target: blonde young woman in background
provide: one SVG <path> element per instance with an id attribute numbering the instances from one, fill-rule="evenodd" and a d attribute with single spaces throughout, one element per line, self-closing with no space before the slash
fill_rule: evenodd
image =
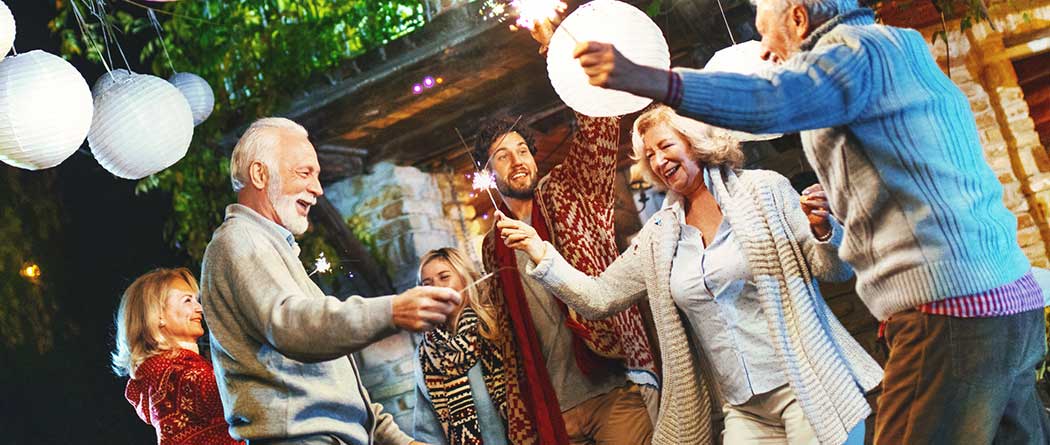
<path id="1" fill-rule="evenodd" d="M 433 445 L 455 445 L 476 443 L 479 439 L 486 445 L 508 445 L 504 420 L 500 413 L 506 399 L 503 371 L 503 359 L 490 341 L 496 337 L 494 308 L 483 303 L 481 296 L 484 283 L 473 285 L 480 277 L 471 262 L 456 248 L 442 248 L 428 252 L 422 257 L 419 272 L 420 285 L 451 288 L 461 293 L 463 301 L 445 325 L 424 334 L 419 349 L 415 372 L 417 400 L 414 411 L 414 439 Z"/>
<path id="2" fill-rule="evenodd" d="M 648 301 L 654 317 L 663 359 L 663 389 L 653 444 L 715 444 L 711 397 L 714 393 L 725 416 L 723 436 L 724 444 L 862 444 L 865 418 L 872 412 L 864 395 L 881 381 L 882 371 L 840 324 L 821 296 L 816 280 L 842 281 L 851 277 L 852 269 L 836 255 L 843 229 L 831 215 L 821 191 L 800 197 L 785 177 L 770 171 L 740 169 L 744 159 L 738 142 L 719 129 L 678 115 L 662 105 L 641 115 L 634 124 L 634 158 L 652 183 L 669 190 L 663 208 L 651 217 L 628 249 L 598 277 L 589 277 L 573 268 L 528 225 L 499 215 L 498 227 L 507 246 L 527 252 L 535 265 L 528 272 L 559 298 L 586 318 L 599 319 L 638 302 Z"/>
<path id="3" fill-rule="evenodd" d="M 123 294 L 116 316 L 116 351 L 112 354 L 113 369 L 118 376 L 129 376 L 125 396 L 141 419 L 155 428 L 159 445 L 225 445 L 242 443 L 230 437 L 212 367 L 199 353 L 197 339 L 204 334 L 198 284 L 188 268 L 156 269 L 136 279 Z"/>

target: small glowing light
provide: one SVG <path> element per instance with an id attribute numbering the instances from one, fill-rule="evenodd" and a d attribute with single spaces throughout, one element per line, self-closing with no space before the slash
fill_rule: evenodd
<path id="1" fill-rule="evenodd" d="M 489 214 L 488 213 L 484 213 L 482 216 L 482 219 L 487 220 L 489 216 Z"/>
<path id="2" fill-rule="evenodd" d="M 445 80 L 441 77 L 439 77 L 435 80 L 437 84 L 442 84 L 444 81 Z"/>
<path id="3" fill-rule="evenodd" d="M 487 170 L 482 170 L 473 174 L 472 187 L 475 190 L 484 190 L 492 188 L 496 186 L 496 182 L 495 175 L 491 172 Z"/>
<path id="4" fill-rule="evenodd" d="M 356 276 L 352 273 L 354 272 L 348 272 L 346 276 L 348 279 L 352 279 Z"/>
<path id="5" fill-rule="evenodd" d="M 423 86 L 427 88 L 432 88 L 435 84 L 435 79 L 431 76 L 426 76 L 423 80 Z"/>
<path id="6" fill-rule="evenodd" d="M 421 93 L 423 89 L 422 85 L 420 84 L 414 84 L 412 88 L 412 92 L 417 95 Z"/>
<path id="7" fill-rule="evenodd" d="M 41 270 L 38 264 L 28 263 L 20 269 L 20 275 L 30 280 L 35 280 L 39 278 L 41 274 Z"/>
<path id="8" fill-rule="evenodd" d="M 474 192 L 471 192 L 469 195 L 470 198 L 474 198 L 478 195 Z"/>

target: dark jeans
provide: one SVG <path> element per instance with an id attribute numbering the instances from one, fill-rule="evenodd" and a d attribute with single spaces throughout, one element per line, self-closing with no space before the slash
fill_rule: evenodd
<path id="1" fill-rule="evenodd" d="M 889 351 L 875 425 L 875 445 L 967 444 L 1046 444 L 1050 438 L 1050 423 L 1038 397 L 1035 386 L 1035 369 L 1045 355 L 1043 311 L 1038 310 L 1002 317 L 968 319 L 925 314 L 914 309 L 892 316 L 886 327 L 886 339 Z"/>

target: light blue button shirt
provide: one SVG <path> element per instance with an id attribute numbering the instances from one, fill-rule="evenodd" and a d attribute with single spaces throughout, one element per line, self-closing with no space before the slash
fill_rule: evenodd
<path id="1" fill-rule="evenodd" d="M 673 209 L 681 222 L 681 232 L 671 272 L 670 282 L 671 294 L 676 305 L 685 315 L 695 341 L 702 346 L 714 369 L 719 389 L 724 400 L 733 405 L 745 404 L 752 396 L 770 391 L 787 383 L 770 338 L 758 291 L 753 282 L 749 266 L 743 252 L 735 241 L 732 228 L 727 217 L 723 219 L 710 245 L 705 247 L 701 231 L 685 223 L 684 204 L 681 197 L 672 192 L 668 194 L 664 207 Z M 710 190 L 710 178 L 704 168 L 704 180 Z M 722 206 L 721 199 L 715 194 L 716 201 Z"/>

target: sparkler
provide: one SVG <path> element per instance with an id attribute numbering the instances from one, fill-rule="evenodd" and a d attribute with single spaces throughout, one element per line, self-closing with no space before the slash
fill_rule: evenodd
<path id="1" fill-rule="evenodd" d="M 498 209 L 499 207 L 490 189 L 495 185 L 495 175 L 488 170 L 488 161 L 482 166 L 474 156 L 458 128 L 454 128 L 456 133 L 464 147 L 476 166 L 476 170 L 473 176 L 473 181 L 472 188 L 476 190 L 485 190 L 489 197 L 495 209 Z"/>
<path id="2" fill-rule="evenodd" d="M 567 4 L 561 0 L 511 0 L 510 5 L 517 13 L 518 17 L 515 23 L 518 27 L 533 30 L 537 23 L 546 20 L 553 21 L 563 12 L 567 9 Z"/>

